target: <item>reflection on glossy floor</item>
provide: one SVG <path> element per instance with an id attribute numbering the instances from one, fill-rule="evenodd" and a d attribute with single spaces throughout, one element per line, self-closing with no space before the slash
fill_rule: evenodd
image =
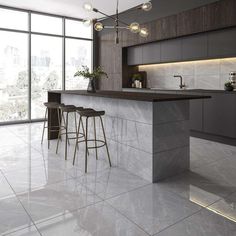
<path id="1" fill-rule="evenodd" d="M 51 141 L 51 149 L 48 151 L 46 141 L 41 147 L 40 140 L 42 123 L 28 124 L 0 127 L 0 235 L 25 236 L 63 236 L 67 235 L 92 236 L 110 236 L 114 235 L 125 236 L 145 236 L 149 235 L 164 236 L 236 236 L 236 147 L 229 146 L 209 141 L 191 138 L 191 171 L 166 180 L 154 185 L 115 166 L 116 162 L 113 158 L 114 167 L 110 169 L 105 156 L 101 152 L 99 160 L 95 162 L 95 157 L 91 151 L 89 158 L 89 172 L 86 176 L 83 171 L 84 164 L 82 155 L 78 155 L 77 165 L 73 167 L 71 158 L 66 162 L 63 158 L 63 144 L 58 155 L 55 154 L 55 141 Z M 69 149 L 69 156 L 72 157 L 72 151 L 73 143 Z"/>

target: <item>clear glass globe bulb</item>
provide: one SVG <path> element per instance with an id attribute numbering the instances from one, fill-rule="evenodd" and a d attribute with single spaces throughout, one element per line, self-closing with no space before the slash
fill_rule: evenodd
<path id="1" fill-rule="evenodd" d="M 83 21 L 83 25 L 87 27 L 91 26 L 93 21 L 90 19 L 84 19 Z"/>
<path id="2" fill-rule="evenodd" d="M 92 4 L 87 2 L 88 3 L 84 3 L 83 6 L 83 7 L 86 11 L 90 11 L 89 12 L 93 10 Z"/>
<path id="3" fill-rule="evenodd" d="M 146 11 L 150 11 L 152 8 L 152 3 L 150 1 L 148 2 L 143 3 L 142 8 L 142 10 Z"/>
<path id="4" fill-rule="evenodd" d="M 145 28 L 141 28 L 139 34 L 140 36 L 145 38 L 148 37 L 149 33 L 148 29 Z"/>
<path id="5" fill-rule="evenodd" d="M 95 22 L 94 29 L 97 31 L 99 31 L 103 30 L 104 27 L 102 23 L 101 22 L 97 22 L 96 24 Z"/>
<path id="6" fill-rule="evenodd" d="M 135 22 L 131 24 L 130 24 L 129 28 L 132 33 L 139 33 L 140 31 L 140 27 L 139 23 Z"/>

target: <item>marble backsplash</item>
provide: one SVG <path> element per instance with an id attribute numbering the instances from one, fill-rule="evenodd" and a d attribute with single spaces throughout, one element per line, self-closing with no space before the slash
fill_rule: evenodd
<path id="1" fill-rule="evenodd" d="M 173 75 L 179 75 L 183 76 L 183 80 L 187 87 L 187 88 L 200 89 L 217 89 L 224 90 L 224 84 L 229 78 L 229 73 L 232 71 L 236 71 L 236 58 L 229 58 L 225 59 L 219 59 L 199 61 L 182 62 L 163 64 L 147 65 L 139 66 L 139 71 L 147 71 L 147 85 L 149 88 L 153 88 L 178 89 L 179 83 L 180 83 L 178 78 L 173 78 Z"/>

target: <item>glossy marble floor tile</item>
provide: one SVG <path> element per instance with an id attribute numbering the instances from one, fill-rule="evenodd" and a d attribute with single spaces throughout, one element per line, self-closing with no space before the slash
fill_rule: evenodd
<path id="1" fill-rule="evenodd" d="M 118 168 L 110 168 L 109 170 L 94 173 L 85 175 L 80 178 L 79 179 L 80 182 L 89 189 L 95 193 L 100 197 L 104 199 L 110 198 L 115 196 L 135 189 L 141 187 L 150 183 L 145 180 L 126 171 Z"/>
<path id="2" fill-rule="evenodd" d="M 176 224 L 167 229 L 160 233 L 155 235 L 156 236 L 235 236 L 236 234 L 236 224 L 223 216 L 214 213 L 214 212 L 204 209 L 190 217 L 187 218 L 179 223 Z"/>
<path id="3" fill-rule="evenodd" d="M 4 199 L 0 200 L 0 235 L 3 235 L 11 232 L 14 231 L 28 227 L 32 225 L 32 223 L 28 215 L 22 206 L 19 200 L 14 196 L 11 196 Z"/>
<path id="4" fill-rule="evenodd" d="M 14 193 L 11 188 L 10 186 L 1 172 L 0 173 L 0 200 L 1 200 L 9 196 L 14 195 Z"/>
<path id="5" fill-rule="evenodd" d="M 230 195 L 209 206 L 206 208 L 209 210 L 213 211 L 213 212 L 222 216 L 228 219 L 236 224 L 236 193 L 234 193 Z"/>
<path id="6" fill-rule="evenodd" d="M 45 162 L 42 166 L 32 167 L 24 168 L 20 170 L 7 172 L 5 173 L 4 174 L 10 184 L 16 193 L 19 193 L 31 191 L 36 188 L 42 187 L 69 179 L 73 178 L 73 176 L 69 174 L 68 173 L 67 171 L 60 169 L 57 167 L 48 165 L 48 162 Z"/>
<path id="7" fill-rule="evenodd" d="M 28 227 L 24 229 L 16 231 L 12 233 L 5 235 L 8 236 L 40 236 L 40 234 L 36 228 L 35 226 L 31 226 L 29 227 Z"/>
<path id="8" fill-rule="evenodd" d="M 195 213 L 201 209 L 201 207 L 187 200 L 167 191 L 165 191 L 158 187 L 158 184 L 151 184 L 151 185 L 126 193 L 114 198 L 108 200 L 109 203 L 129 219 L 134 222 L 141 227 L 147 232 L 152 235 L 181 220 Z"/>
<path id="9" fill-rule="evenodd" d="M 139 228 L 124 217 L 111 207 L 104 202 L 102 202 L 70 213 L 53 219 L 37 225 L 41 234 L 44 236 L 52 236 L 56 235 L 61 236 L 67 235 L 74 236 L 86 236 L 90 235 L 103 236 L 149 236 Z"/>
<path id="10" fill-rule="evenodd" d="M 35 222 L 39 222 L 44 221 L 53 217 L 61 215 L 75 210 L 95 203 L 101 201 L 96 195 L 78 183 L 78 181 L 72 179 L 68 180 L 55 184 L 53 184 L 36 189 L 27 193 L 18 195 L 18 197 L 24 206 L 27 211 Z"/>
<path id="11" fill-rule="evenodd" d="M 68 147 L 68 161 L 64 157 L 64 141 L 60 143 L 58 155 L 55 153 L 57 140 L 52 140 L 48 149 L 46 136 L 41 146 L 42 123 L 15 125 L 0 127 L 1 134 L 0 141 L 0 235 L 19 236 L 48 236 L 55 235 L 104 236 L 108 235 L 141 236 L 153 235 L 160 236 L 236 236 L 236 147 L 196 138 L 190 138 L 191 164 L 191 171 L 167 179 L 156 184 L 152 184 L 124 170 L 117 168 L 117 163 L 110 168 L 104 151 L 99 152 L 99 158 L 96 162 L 94 150 L 91 150 L 88 160 L 88 173 L 84 174 L 84 148 L 81 144 L 75 166 L 72 165 L 72 161 L 74 149 L 74 141 Z M 116 146 L 112 145 L 110 149 L 111 155 L 117 152 Z"/>
<path id="12" fill-rule="evenodd" d="M 203 174 L 198 174 L 198 169 L 191 172 L 187 172 L 167 179 L 159 183 L 158 182 L 158 186 L 168 191 L 172 192 L 189 200 L 201 206 L 205 207 L 215 202 L 225 196 L 232 192 L 232 188 L 226 185 L 221 184 L 214 180 L 214 178 L 207 176 Z"/>

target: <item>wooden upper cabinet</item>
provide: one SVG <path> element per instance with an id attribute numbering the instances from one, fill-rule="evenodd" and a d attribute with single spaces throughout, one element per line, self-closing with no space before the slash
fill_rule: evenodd
<path id="1" fill-rule="evenodd" d="M 177 16 L 175 15 L 171 16 L 170 16 L 163 18 L 157 20 L 155 25 L 156 39 L 157 40 L 161 40 L 166 39 L 173 38 L 177 36 Z"/>
<path id="2" fill-rule="evenodd" d="M 204 30 L 204 23 L 205 7 L 201 7 L 199 8 L 198 8 L 180 13 L 177 16 L 177 36 L 182 36 L 196 33 L 203 32 Z"/>
<path id="3" fill-rule="evenodd" d="M 205 24 L 204 29 L 206 31 L 223 28 L 225 27 L 234 26 L 236 25 L 236 13 L 235 15 L 236 9 L 236 1 L 234 0 L 227 0 L 223 1 L 219 1 L 205 6 L 205 15 L 204 20 Z"/>

